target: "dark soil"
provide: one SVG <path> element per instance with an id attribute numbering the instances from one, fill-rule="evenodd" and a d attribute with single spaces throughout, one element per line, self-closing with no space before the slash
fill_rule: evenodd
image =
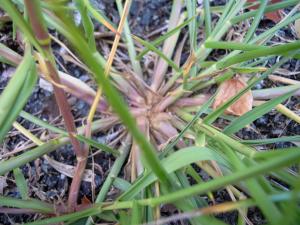
<path id="1" fill-rule="evenodd" d="M 21 168 L 26 178 L 29 182 L 31 192 L 29 196 L 51 202 L 65 201 L 71 179 L 52 168 L 43 158 L 41 158 L 29 163 Z M 167 23 L 171 9 L 171 0 L 137 0 L 132 3 L 130 14 L 130 26 L 134 34 L 143 37 L 153 38 L 158 34 L 149 35 L 158 29 L 164 27 Z M 249 128 L 242 129 L 237 135 L 243 139 L 259 139 L 298 135 L 300 134 L 300 126 L 275 111 L 273 111 L 256 120 Z M 61 120 L 58 109 L 55 105 L 53 94 L 41 88 L 37 85 L 24 110 L 42 119 L 57 125 L 61 124 Z M 94 161 L 101 169 L 95 170 L 95 184 L 96 192 L 100 189 L 101 185 L 109 171 L 114 159 L 105 153 L 101 153 L 95 156 Z M 71 74 L 85 82 L 92 82 L 89 76 L 81 69 L 73 64 L 67 63 L 60 57 L 59 52 L 60 50 L 58 46 L 53 46 L 55 54 L 60 62 L 67 70 Z M 27 140 L 12 129 L 5 141 L 0 150 L 2 155 L 13 150 L 22 143 Z M 108 0 L 94 0 L 94 5 L 98 8 L 108 13 L 106 14 L 114 23 L 118 23 L 119 17 L 114 1 Z M 75 157 L 70 146 L 67 145 L 49 155 L 54 159 L 65 164 L 74 165 L 75 161 Z M 12 40 L 11 27 L 9 23 L 0 29 L 0 38 L 1 42 L 20 53 L 24 52 L 19 44 Z M 89 109 L 88 105 L 80 100 L 71 98 L 73 113 L 77 121 L 78 125 L 82 125 L 82 118 L 86 117 Z M 0 214 L 0 224 L 13 224 L 31 221 L 40 216 L 38 215 L 6 215 Z M 7 179 L 8 186 L 4 188 L 3 195 L 14 197 L 21 197 L 12 180 L 14 179 L 12 174 L 8 174 Z M 260 211 L 256 208 L 251 208 L 248 212 L 248 218 L 255 224 L 259 225 L 265 223 Z M 0 64 L 0 94 L 10 78 L 3 75 L 12 68 L 4 64 Z M 229 224 L 236 224 L 238 212 L 229 212 L 217 216 Z M 293 97 L 286 101 L 285 105 L 292 110 L 299 110 L 300 97 Z M 300 71 L 300 62 L 295 60 L 291 60 L 282 67 L 292 72 L 295 71 Z M 83 182 L 80 193 L 82 199 L 85 196 L 91 199 L 91 183 Z M 40 135 L 43 131 L 33 124 L 19 118 L 18 121 L 25 127 Z M 231 200 L 226 191 L 219 191 L 215 193 L 216 202 L 223 202 L 227 200 Z M 268 88 L 281 85 L 268 80 L 265 80 L 255 87 L 257 89 Z M 280 31 L 279 36 L 289 40 L 295 39 L 295 35 L 287 28 Z M 285 142 L 267 146 L 269 148 L 283 148 L 294 146 L 294 144 Z M 272 22 L 265 20 L 260 25 L 260 29 L 268 29 L 268 27 L 273 26 Z M 95 134 L 94 138 L 102 140 L 105 134 Z M 213 1 L 212 5 L 222 5 L 225 1 Z M 292 79 L 300 80 L 300 74 L 289 77 Z M 219 56 L 226 53 L 223 51 L 216 51 L 214 54 Z M 268 66 L 273 65 L 276 59 L 269 59 Z M 277 36 L 271 41 L 282 41 Z M 220 126 L 224 126 L 223 119 L 219 121 Z M 91 160 L 88 164 L 90 169 Z M 161 32 L 166 31 L 162 28 Z"/>

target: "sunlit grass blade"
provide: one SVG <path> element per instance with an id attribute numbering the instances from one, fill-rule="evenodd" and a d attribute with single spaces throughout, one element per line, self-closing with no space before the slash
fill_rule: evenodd
<path id="1" fill-rule="evenodd" d="M 280 95 L 288 93 L 288 92 L 298 86 L 297 85 L 297 84 L 293 85 L 281 86 L 277 87 L 269 88 L 253 90 L 253 95 L 254 99 L 258 100 L 265 99 L 271 99 L 280 96 Z M 296 93 L 299 93 L 299 91 L 296 91 Z"/>

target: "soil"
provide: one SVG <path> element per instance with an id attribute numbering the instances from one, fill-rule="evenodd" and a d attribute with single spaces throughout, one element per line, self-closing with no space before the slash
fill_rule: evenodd
<path id="1" fill-rule="evenodd" d="M 30 196 L 51 202 L 56 201 L 65 201 L 71 179 L 52 168 L 43 157 L 27 164 L 21 168 L 30 185 Z M 171 0 L 137 0 L 132 3 L 130 14 L 130 26 L 134 34 L 143 37 L 154 39 L 158 35 L 154 32 L 159 28 L 163 28 L 167 23 L 171 9 Z M 256 120 L 250 127 L 242 129 L 237 135 L 243 139 L 256 139 L 273 138 L 283 136 L 291 136 L 300 134 L 300 126 L 273 110 L 273 111 Z M 37 85 L 24 110 L 45 120 L 57 125 L 61 125 L 61 119 L 57 108 L 54 101 L 53 93 L 49 92 Z M 95 180 L 95 192 L 99 190 L 109 171 L 110 167 L 113 163 L 114 158 L 105 153 L 101 153 L 95 156 L 94 161 L 97 165 Z M 54 53 L 62 65 L 71 74 L 85 82 L 92 82 L 87 74 L 80 68 L 73 64 L 67 63 L 60 57 L 60 47 L 54 45 Z M 25 143 L 26 139 L 21 135 L 12 129 L 5 141 L 0 150 L 1 155 L 9 152 Z M 98 8 L 108 13 L 107 15 L 113 22 L 117 24 L 119 19 L 118 12 L 114 3 L 110 0 L 92 0 L 93 4 Z M 75 157 L 69 144 L 50 154 L 53 159 L 66 164 L 73 165 L 75 161 Z M 11 24 L 7 23 L 4 27 L 0 28 L 0 41 L 4 44 L 20 53 L 23 53 L 18 43 L 12 40 Z M 84 102 L 77 99 L 71 98 L 73 114 L 77 120 L 77 125 L 82 124 L 82 118 L 86 117 L 89 109 L 88 105 Z M 28 222 L 33 220 L 40 215 L 8 215 L 0 214 L 0 224 L 12 224 Z M 13 197 L 20 197 L 20 194 L 14 185 L 12 173 L 7 175 L 7 185 L 0 194 Z M 0 64 L 0 94 L 6 85 L 9 79 L 8 73 L 12 68 L 4 64 Z M 257 208 L 251 208 L 248 212 L 248 217 L 252 223 L 257 225 L 265 223 L 263 216 Z M 278 36 L 271 40 L 278 43 L 283 38 L 290 40 L 294 40 L 296 35 L 287 28 L 279 31 Z M 218 215 L 217 216 L 229 224 L 236 224 L 238 212 L 232 212 Z M 285 105 L 293 111 L 299 111 L 300 97 L 293 97 L 285 102 Z M 42 135 L 43 130 L 33 124 L 19 118 L 18 121 L 26 128 L 32 130 L 34 134 Z M 80 193 L 81 198 L 85 197 L 92 199 L 91 183 L 83 182 Z M 282 67 L 292 72 L 300 70 L 300 62 L 295 60 L 291 60 Z M 268 88 L 282 85 L 266 79 L 255 87 L 257 89 Z M 223 202 L 230 199 L 226 191 L 219 191 L 214 194 L 216 202 Z M 295 144 L 288 142 L 265 146 L 269 148 L 283 148 L 292 146 Z M 271 21 L 265 20 L 260 25 L 260 29 L 264 30 L 274 25 Z M 97 140 L 101 141 L 105 140 L 105 134 L 99 133 L 94 135 Z M 212 1 L 212 5 L 220 5 L 224 4 L 225 0 L 221 1 Z M 300 74 L 290 76 L 291 79 L 300 80 Z M 268 66 L 272 65 L 276 60 L 275 58 L 268 61 Z M 218 126 L 224 126 L 224 120 L 218 120 Z M 215 55 L 221 55 L 226 52 L 215 51 Z M 88 164 L 88 168 L 91 168 L 92 160 Z M 162 33 L 166 29 L 161 29 Z M 103 28 L 96 28 L 100 30 Z"/>

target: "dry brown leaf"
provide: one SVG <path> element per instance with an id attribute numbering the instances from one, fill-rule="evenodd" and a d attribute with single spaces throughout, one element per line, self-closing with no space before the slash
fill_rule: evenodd
<path id="1" fill-rule="evenodd" d="M 45 155 L 44 157 L 52 167 L 61 173 L 69 177 L 73 178 L 74 176 L 75 171 L 75 167 L 70 165 L 64 164 L 53 159 Z M 93 182 L 93 174 L 92 170 L 85 169 L 82 180 L 88 182 Z"/>
<path id="2" fill-rule="evenodd" d="M 213 109 L 215 109 L 226 102 L 227 101 L 232 97 L 236 95 L 241 90 L 247 86 L 246 82 L 244 81 L 242 77 L 238 76 L 235 77 L 230 79 L 224 82 L 220 85 L 213 105 Z M 225 114 L 229 114 L 233 115 L 240 116 L 244 114 L 252 109 L 253 99 L 252 92 L 248 91 L 238 99 L 238 100 L 225 110 Z"/>
<path id="3" fill-rule="evenodd" d="M 92 204 L 90 200 L 88 199 L 86 195 L 84 195 L 81 200 L 81 204 L 85 206 L 91 205 Z"/>
<path id="4" fill-rule="evenodd" d="M 300 39 L 300 19 L 299 19 L 295 21 L 295 29 L 298 39 Z"/>
<path id="5" fill-rule="evenodd" d="M 274 22 L 275 23 L 276 23 L 280 22 L 282 18 L 282 14 L 281 14 L 280 10 L 278 10 L 276 11 L 270 12 L 265 14 L 265 17 L 270 20 Z M 272 4 L 281 2 L 283 0 L 272 0 L 268 3 L 272 3 Z M 254 10 L 257 9 L 258 9 L 259 5 L 260 4 L 256 4 L 255 6 L 249 8 Z M 246 2 L 257 2 L 257 0 L 249 0 Z"/>

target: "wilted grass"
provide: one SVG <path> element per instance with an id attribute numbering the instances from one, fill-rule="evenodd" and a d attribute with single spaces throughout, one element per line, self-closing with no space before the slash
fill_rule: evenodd
<path id="1" fill-rule="evenodd" d="M 247 214 L 249 207 L 255 206 L 259 208 L 269 224 L 296 224 L 299 220 L 299 200 L 300 196 L 299 171 L 290 169 L 300 163 L 300 152 L 298 147 L 258 151 L 256 146 L 285 141 L 300 141 L 300 136 L 257 140 L 242 140 L 236 137 L 236 133 L 273 109 L 298 122 L 299 116 L 280 104 L 295 94 L 300 87 L 298 83 L 276 89 L 253 92 L 254 100 L 263 94 L 267 101 L 259 103 L 250 111 L 238 117 L 226 115 L 226 110 L 291 58 L 299 59 L 299 41 L 272 46 L 267 45 L 268 41 L 281 29 L 292 24 L 300 15 L 296 8 L 297 0 L 289 0 L 269 5 L 267 0 L 262 0 L 257 10 L 245 11 L 249 6 L 246 0 L 229 0 L 224 7 L 211 7 L 208 0 L 203 0 L 203 7 L 197 7 L 197 0 L 184 1 L 174 0 L 166 33 L 155 40 L 146 40 L 131 33 L 127 15 L 132 1 L 116 1 L 121 20 L 118 25 L 114 24 L 88 1 L 74 0 L 72 6 L 67 4 L 72 1 L 3 0 L 0 7 L 9 15 L 14 25 L 22 32 L 25 45 L 24 57 L 0 44 L 0 60 L 18 68 L 0 97 L 0 140 L 3 141 L 18 116 L 56 134 L 56 138 L 44 142 L 15 123 L 14 127 L 39 146 L 13 157 L 0 161 L 0 176 L 12 172 L 22 199 L 0 196 L 0 212 L 13 214 L 38 213 L 44 214 L 43 218 L 29 224 L 51 224 L 63 222 L 67 224 L 89 224 L 99 221 L 120 224 L 162 224 L 177 220 L 188 219 L 191 224 L 224 224 L 214 214 L 238 210 L 238 224 L 250 224 Z M 28 197 L 28 184 L 19 168 L 25 164 L 56 150 L 71 141 L 77 159 L 66 205 L 46 202 Z M 111 153 L 116 158 L 94 202 L 90 204 L 79 204 L 78 193 L 86 166 L 87 158 L 91 153 L 89 146 Z M 38 75 L 52 84 L 65 126 L 66 131 L 44 122 L 22 110 L 36 83 Z M 81 82 L 58 70 L 52 53 L 50 37 L 46 28 L 50 28 L 61 34 L 72 59 L 92 76 L 97 86 L 97 92 Z M 207 94 L 207 88 L 246 75 L 250 78 L 236 94 L 217 107 L 213 104 L 217 94 Z M 67 92 L 87 102 L 91 107 L 86 124 L 76 128 L 66 97 Z M 115 38 L 107 61 L 97 48 L 93 21 L 101 24 L 114 33 Z M 256 31 L 264 13 L 278 10 L 293 6 L 292 14 L 273 27 L 257 35 Z M 91 133 L 98 131 L 104 132 L 119 124 L 125 128 L 114 144 L 117 148 L 97 142 L 91 138 Z M 120 41 L 127 47 L 130 63 L 127 73 L 117 70 L 113 64 Z M 249 27 L 239 40 L 228 41 L 223 39 L 232 27 L 248 21 Z M 143 59 L 150 51 L 158 57 L 149 81 L 144 74 Z M 214 200 L 214 191 L 226 189 L 232 201 L 217 204 Z M 178 209 L 178 214 L 162 219 L 161 206 L 172 204 Z M 213 49 L 231 50 L 217 61 L 208 60 Z M 106 198 L 112 186 L 120 190 L 120 195 L 111 201 Z M 189 47 L 189 56 L 184 64 L 180 64 L 184 44 Z M 75 9 L 81 14 L 81 24 L 77 27 L 72 14 Z M 279 55 L 278 61 L 268 69 L 265 61 Z M 215 122 L 219 118 L 225 118 L 227 125 L 220 129 Z M 196 169 L 203 171 L 212 178 L 204 181 Z M 181 34 L 188 35 L 188 44 L 179 38 Z M 205 195 L 215 204 L 210 205 L 204 200 Z M 102 117 L 94 121 L 95 110 Z M 119 176 L 123 168 L 127 172 L 125 177 Z M 191 177 L 196 182 L 192 186 Z M 141 51 L 136 45 L 143 46 Z"/>

